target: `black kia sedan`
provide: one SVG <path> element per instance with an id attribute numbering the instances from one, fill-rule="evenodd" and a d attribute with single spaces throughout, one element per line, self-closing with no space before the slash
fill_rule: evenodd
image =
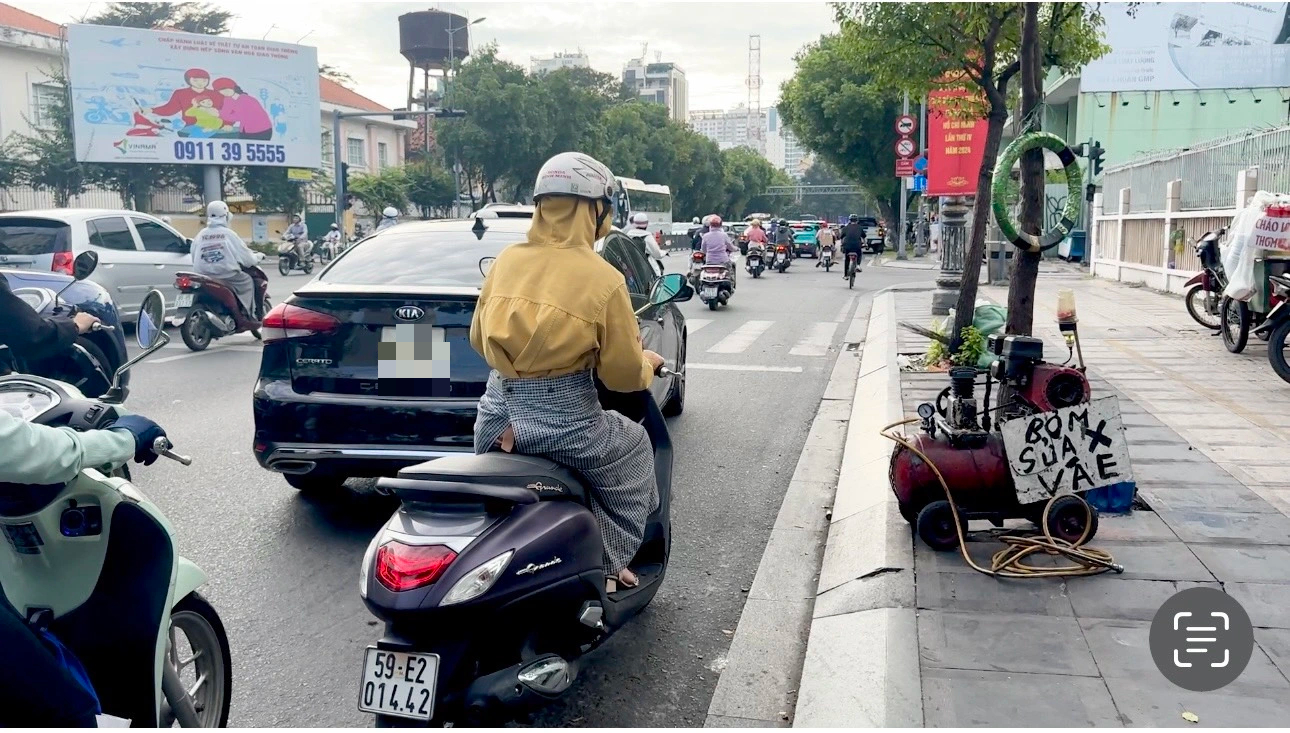
<path id="1" fill-rule="evenodd" d="M 295 489 L 312 491 L 338 488 L 346 478 L 394 475 L 401 468 L 423 461 L 472 450 L 476 405 L 485 388 L 490 369 L 469 343 L 469 328 L 485 271 L 503 248 L 523 239 L 531 222 L 524 217 L 403 223 L 371 235 L 343 253 L 315 278 L 271 311 L 263 321 L 263 356 L 253 395 L 254 454 L 263 467 L 281 473 Z M 595 245 L 598 252 L 624 275 L 647 348 L 656 351 L 681 375 L 655 379 L 651 392 L 665 414 L 675 416 L 684 409 L 685 319 L 674 303 L 651 305 L 650 295 L 659 279 L 643 251 L 617 229 Z"/>

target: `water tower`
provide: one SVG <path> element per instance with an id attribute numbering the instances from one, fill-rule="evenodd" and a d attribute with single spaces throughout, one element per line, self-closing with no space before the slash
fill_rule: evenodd
<path id="1" fill-rule="evenodd" d="M 422 107 L 427 108 L 433 106 L 430 96 L 431 70 L 437 70 L 440 76 L 446 76 L 446 70 L 451 67 L 453 58 L 459 61 L 469 55 L 469 33 L 458 33 L 470 23 L 466 17 L 452 13 L 432 9 L 407 13 L 399 17 L 400 54 L 410 62 L 408 97 L 408 109 L 413 109 L 416 70 L 421 70 L 423 74 Z"/>

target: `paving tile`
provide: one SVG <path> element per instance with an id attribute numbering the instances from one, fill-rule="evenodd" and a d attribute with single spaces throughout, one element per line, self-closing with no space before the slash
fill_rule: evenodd
<path id="1" fill-rule="evenodd" d="M 1135 467 L 1151 463 L 1174 462 L 1194 463 L 1199 462 L 1213 462 L 1205 454 L 1182 442 L 1165 444 L 1154 443 L 1148 444 L 1128 441 L 1130 457 Z"/>
<path id="2" fill-rule="evenodd" d="M 966 563 L 958 549 L 950 551 L 935 551 L 920 540 L 914 540 L 915 567 L 919 576 L 931 573 L 960 573 L 981 574 Z M 971 534 L 967 545 L 968 552 L 976 564 L 984 568 L 990 568 L 993 553 L 1005 548 L 1002 542 L 991 539 L 983 539 L 989 534 L 981 533 L 974 538 Z M 1057 564 L 1057 560 L 1051 556 L 1043 555 L 1028 559 L 1035 565 Z"/>
<path id="3" fill-rule="evenodd" d="M 1272 627 L 1282 629 L 1290 629 L 1290 584 L 1260 583 L 1227 583 L 1225 587 L 1226 592 L 1239 602 L 1247 612 L 1254 626 L 1259 627 Z"/>
<path id="4" fill-rule="evenodd" d="M 1077 619 L 1103 678 L 1129 678 L 1167 682 L 1154 663 L 1148 643 L 1150 621 L 1081 618 Z M 1285 686 L 1290 692 L 1290 685 L 1264 654 L 1256 649 L 1239 680 L 1243 683 L 1258 686 Z"/>
<path id="5" fill-rule="evenodd" d="M 1177 462 L 1133 464 L 1134 477 L 1140 486 L 1160 485 L 1169 488 L 1189 486 L 1236 485 L 1232 475 L 1213 462 L 1199 463 Z"/>
<path id="6" fill-rule="evenodd" d="M 780 711 L 792 710 L 792 695 L 798 686 L 806 644 L 810 615 L 810 604 L 806 602 L 785 602 L 750 599 L 745 605 L 739 621 L 738 632 L 728 652 L 727 668 L 740 670 L 740 677 L 728 684 L 717 684 L 709 709 L 710 714 L 772 721 L 778 720 Z"/>
<path id="7" fill-rule="evenodd" d="M 1172 529 L 1179 539 L 1188 542 L 1220 542 L 1232 544 L 1290 545 L 1290 518 L 1280 513 L 1237 513 L 1231 512 L 1183 510 L 1178 511 L 1157 509 L 1157 515 Z"/>
<path id="8" fill-rule="evenodd" d="M 1207 727 L 1285 727 L 1287 718 L 1287 698 L 1290 694 L 1290 686 L 1258 687 L 1235 683 L 1217 691 L 1204 693 L 1192 692 L 1176 686 L 1158 675 L 1150 679 L 1107 679 L 1106 684 L 1125 724 L 1132 727 L 1177 728 L 1188 724 L 1181 716 L 1186 711 L 1198 716 L 1197 725 Z"/>
<path id="9" fill-rule="evenodd" d="M 1068 618 L 1055 618 L 1037 615 L 994 613 L 953 613 L 923 609 L 918 616 L 918 634 L 923 667 L 935 667 L 1025 673 L 1029 672 L 1089 676 L 1096 676 L 1098 671 L 1078 626 Z"/>
<path id="10" fill-rule="evenodd" d="M 1187 546 L 1179 541 L 1137 542 L 1104 542 L 1096 537 L 1090 544 L 1111 554 L 1117 563 L 1125 567 L 1125 572 L 1121 574 L 1110 572 L 1096 577 L 1105 579 L 1171 580 L 1182 581 L 1206 582 L 1215 580 L 1214 576 Z"/>
<path id="11" fill-rule="evenodd" d="M 1233 487 L 1200 487 L 1178 488 L 1160 487 L 1140 488 L 1140 492 L 1155 512 L 1170 511 L 1227 511 L 1265 513 L 1280 511 L 1251 489 L 1238 485 Z"/>
<path id="12" fill-rule="evenodd" d="M 1003 727 L 1020 729 L 1045 727 L 1119 727 L 1121 723 L 1105 684 L 1101 679 L 1048 674 L 1018 674 L 973 670 L 927 668 L 923 673 L 923 698 L 925 725 L 929 727 Z"/>
<path id="13" fill-rule="evenodd" d="M 1152 511 L 1134 511 L 1126 515 L 1101 514 L 1099 518 L 1098 532 L 1091 541 L 1095 544 L 1099 541 L 1125 541 L 1129 542 L 1166 541 L 1175 541 L 1176 536 L 1166 523 Z"/>
<path id="14" fill-rule="evenodd" d="M 1127 579 L 1115 577 L 1111 572 L 1101 575 L 1084 578 L 1072 578 L 1067 583 L 1067 592 L 1076 615 L 1082 618 L 1141 620 L 1150 621 L 1165 602 L 1179 591 L 1194 587 L 1204 586 L 1221 589 L 1217 582 L 1203 583 L 1184 581 Z"/>
<path id="15" fill-rule="evenodd" d="M 1195 555 L 1218 580 L 1224 583 L 1239 582 L 1255 582 L 1290 583 L 1290 546 L 1266 546 L 1262 547 L 1250 545 L 1237 546 L 1210 545 L 1197 543 L 1190 548 Z"/>
<path id="16" fill-rule="evenodd" d="M 1255 642 L 1262 648 L 1272 662 L 1285 677 L 1290 678 L 1290 629 L 1255 629 Z"/>
<path id="17" fill-rule="evenodd" d="M 1061 579 L 1053 578 L 1035 579 L 1022 582 L 996 578 L 979 573 L 943 572 L 921 573 L 917 574 L 916 589 L 918 607 L 937 610 L 984 613 L 1003 612 L 1052 616 L 1072 616 L 1072 608 Z"/>

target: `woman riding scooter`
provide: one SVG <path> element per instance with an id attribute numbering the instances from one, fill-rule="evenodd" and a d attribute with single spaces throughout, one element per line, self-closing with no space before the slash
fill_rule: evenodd
<path id="1" fill-rule="evenodd" d="M 504 249 L 490 268 L 480 293 L 471 328 L 471 343 L 493 369 L 478 407 L 474 444 L 476 454 L 498 449 L 545 457 L 580 471 L 594 488 L 592 508 L 603 539 L 607 591 L 636 586 L 639 578 L 627 566 L 641 546 L 647 519 L 659 503 L 651 443 L 641 425 L 616 412 L 604 412 L 599 403 L 594 379 L 612 391 L 631 392 L 647 389 L 664 358 L 644 349 L 623 275 L 594 251 L 594 242 L 610 233 L 615 178 L 607 167 L 587 155 L 566 151 L 548 160 L 539 171 L 534 190 L 536 209 L 526 241 Z"/>

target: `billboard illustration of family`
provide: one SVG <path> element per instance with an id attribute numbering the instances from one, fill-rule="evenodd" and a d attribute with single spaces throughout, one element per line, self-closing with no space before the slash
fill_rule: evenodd
<path id="1" fill-rule="evenodd" d="M 103 26 L 74 25 L 69 28 L 69 78 L 77 159 L 89 162 L 133 162 L 243 165 L 252 164 L 315 168 L 321 165 L 319 92 L 315 48 L 261 41 Z"/>

